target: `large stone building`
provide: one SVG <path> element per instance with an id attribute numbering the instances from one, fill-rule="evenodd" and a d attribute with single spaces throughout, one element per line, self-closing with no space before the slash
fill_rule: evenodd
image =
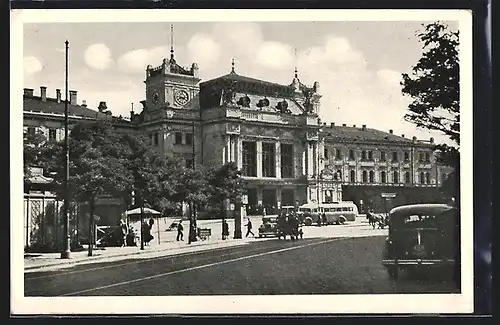
<path id="1" fill-rule="evenodd" d="M 366 125 L 352 126 L 321 123 L 319 116 L 321 105 L 321 89 L 318 81 L 308 87 L 299 80 L 297 70 L 290 85 L 283 85 L 243 76 L 235 71 L 234 61 L 230 73 L 202 83 L 198 75 L 198 66 L 194 63 L 187 69 L 177 63 L 172 49 L 170 59 L 166 59 L 157 67 L 147 66 L 145 77 L 145 99 L 140 113 L 131 112 L 130 118 L 113 117 L 102 101 L 97 111 L 77 103 L 77 91 L 71 91 L 70 120 L 75 121 L 89 119 L 110 119 L 119 127 L 147 134 L 151 137 L 151 143 L 162 156 L 175 155 L 184 159 L 187 166 L 198 165 L 220 165 L 232 161 L 237 163 L 249 185 L 247 211 L 252 214 L 264 206 L 269 213 L 281 205 L 294 205 L 309 202 L 325 202 L 341 200 L 353 200 L 360 205 L 381 205 L 373 199 L 389 192 L 388 198 L 405 197 L 404 193 L 434 193 L 449 170 L 437 164 L 433 149 L 433 138 L 424 141 L 374 129 Z M 42 87 L 40 96 L 33 96 L 33 90 L 25 89 L 24 100 L 24 126 L 26 132 L 34 132 L 35 128 L 41 128 L 49 138 L 61 139 L 64 107 L 59 90 L 56 99 L 46 97 L 46 88 Z"/>

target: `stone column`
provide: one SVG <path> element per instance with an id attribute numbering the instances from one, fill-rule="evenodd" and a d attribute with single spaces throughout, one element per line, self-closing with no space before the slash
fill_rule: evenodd
<path id="1" fill-rule="evenodd" d="M 282 187 L 280 186 L 278 186 L 276 192 L 276 201 L 278 212 L 281 207 L 282 197 Z"/>
<path id="2" fill-rule="evenodd" d="M 241 136 L 238 136 L 236 140 L 236 156 L 237 156 L 236 160 L 238 168 L 238 169 L 242 169 L 243 156 L 242 141 Z"/>
<path id="3" fill-rule="evenodd" d="M 281 153 L 280 142 L 278 141 L 276 142 L 275 143 L 275 158 L 276 178 L 281 178 Z"/>
<path id="4" fill-rule="evenodd" d="M 261 178 L 263 177 L 262 162 L 262 142 L 261 140 L 257 140 L 256 143 L 256 152 L 257 150 L 256 158 L 257 178 Z"/>
<path id="5" fill-rule="evenodd" d="M 226 163 L 227 151 L 227 146 L 225 145 L 226 141 L 226 136 L 222 135 L 222 142 L 221 140 L 222 148 L 222 164 L 224 164 Z"/>
<path id="6" fill-rule="evenodd" d="M 314 154 L 313 147 L 312 143 L 308 142 L 307 145 L 307 174 L 309 178 L 314 174 L 314 165 L 313 167 L 314 159 Z"/>
<path id="7" fill-rule="evenodd" d="M 257 197 L 257 205 L 262 205 L 263 203 L 263 190 L 262 186 L 258 186 L 256 187 Z"/>
<path id="8" fill-rule="evenodd" d="M 226 135 L 225 141 L 226 155 L 224 164 L 231 161 L 232 154 L 231 141 L 231 137 L 230 135 Z"/>
<path id="9" fill-rule="evenodd" d="M 236 162 L 236 145 L 237 145 L 236 141 L 236 137 L 234 136 L 230 136 L 230 161 L 232 162 Z"/>
<path id="10" fill-rule="evenodd" d="M 302 146 L 300 147 L 301 151 L 301 157 L 302 167 L 301 165 L 302 170 L 302 174 L 306 176 L 308 175 L 307 164 L 307 144 L 304 146 Z"/>

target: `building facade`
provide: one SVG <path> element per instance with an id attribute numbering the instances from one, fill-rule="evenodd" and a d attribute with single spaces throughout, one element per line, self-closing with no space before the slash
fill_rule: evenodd
<path id="1" fill-rule="evenodd" d="M 187 167 L 195 165 L 221 165 L 228 162 L 235 162 L 248 183 L 247 212 L 251 214 L 262 212 L 263 207 L 270 214 L 283 205 L 297 205 L 313 202 L 327 202 L 350 199 L 363 206 L 364 192 L 380 189 L 391 192 L 426 188 L 437 189 L 449 170 L 437 164 L 432 139 L 424 141 L 370 128 L 365 125 L 353 126 L 322 123 L 319 117 L 321 106 L 321 89 L 318 81 L 309 86 L 300 82 L 297 71 L 290 85 L 283 85 L 247 77 L 235 72 L 234 62 L 230 73 L 214 79 L 202 82 L 198 75 L 199 68 L 195 62 L 187 69 L 178 64 L 172 51 L 171 56 L 156 67 L 147 66 L 145 76 L 145 100 L 141 101 L 142 109 L 139 113 L 131 111 L 130 118 L 114 117 L 107 108 L 105 102 L 101 102 L 97 110 L 88 109 L 85 104 L 78 105 L 75 91 L 71 91 L 70 119 L 74 122 L 80 120 L 107 119 L 126 130 L 148 134 L 152 145 L 164 157 L 174 155 L 183 159 Z M 58 90 L 56 98 L 47 98 L 45 88 L 41 87 L 40 96 L 33 96 L 33 90 L 25 89 L 24 100 L 24 132 L 33 132 L 37 128 L 43 130 L 49 139 L 59 140 L 63 134 L 64 105 Z M 348 198 L 343 194 L 348 187 Z"/>

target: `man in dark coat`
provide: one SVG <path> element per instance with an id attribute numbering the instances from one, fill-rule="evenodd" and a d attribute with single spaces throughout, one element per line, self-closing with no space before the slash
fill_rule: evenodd
<path id="1" fill-rule="evenodd" d="M 246 227 L 247 225 L 247 232 L 245 237 L 248 237 L 249 234 L 252 234 L 253 238 L 255 236 L 253 232 L 252 231 L 252 224 L 250 218 L 248 218 L 248 221 Z"/>
<path id="2" fill-rule="evenodd" d="M 180 220 L 177 226 L 177 241 L 183 241 L 183 229 L 182 220 Z"/>

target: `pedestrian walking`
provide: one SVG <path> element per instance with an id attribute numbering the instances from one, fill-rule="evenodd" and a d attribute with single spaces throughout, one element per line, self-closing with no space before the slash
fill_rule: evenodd
<path id="1" fill-rule="evenodd" d="M 182 220 L 180 220 L 177 227 L 177 239 L 175 240 L 180 241 L 178 240 L 183 241 L 183 229 Z"/>
<path id="2" fill-rule="evenodd" d="M 245 237 L 248 237 L 249 234 L 252 234 L 253 237 L 255 237 L 254 233 L 252 231 L 252 224 L 250 218 L 249 218 L 246 227 L 247 225 L 247 232 Z"/>
<path id="3" fill-rule="evenodd" d="M 229 226 L 226 220 L 224 220 L 223 223 L 223 230 L 222 239 L 224 240 L 228 238 L 229 234 Z"/>

